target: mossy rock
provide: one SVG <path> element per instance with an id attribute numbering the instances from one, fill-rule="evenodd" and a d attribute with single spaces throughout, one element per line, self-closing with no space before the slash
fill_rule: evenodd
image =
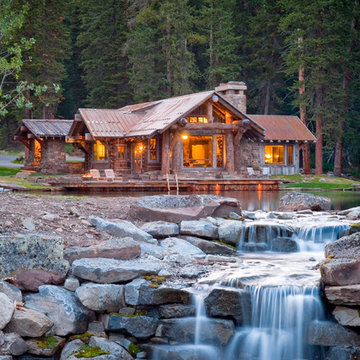
<path id="1" fill-rule="evenodd" d="M 86 344 L 85 344 L 76 352 L 74 354 L 76 358 L 91 358 L 103 355 L 106 355 L 111 354 L 107 351 L 103 350 L 99 347 L 98 346 L 92 347 Z"/>
<path id="2" fill-rule="evenodd" d="M 213 239 L 212 241 L 221 245 L 226 246 L 232 250 L 235 251 L 237 250 L 236 247 L 233 246 L 224 242 L 217 240 Z"/>
<path id="3" fill-rule="evenodd" d="M 58 344 L 59 343 L 57 338 L 53 336 L 48 336 L 50 337 L 44 337 L 38 340 L 37 343 L 38 347 L 44 349 L 55 349 Z"/>
<path id="4" fill-rule="evenodd" d="M 146 316 L 148 314 L 147 310 L 135 310 L 137 311 L 133 314 L 129 315 L 130 314 L 125 314 L 114 312 L 111 313 L 111 315 L 114 315 L 123 317 L 132 318 L 142 316 Z"/>
<path id="5" fill-rule="evenodd" d="M 132 342 L 129 346 L 129 352 L 132 356 L 136 356 L 140 351 L 141 353 L 141 350 L 139 346 L 133 343 Z"/>
<path id="6" fill-rule="evenodd" d="M 71 341 L 74 340 L 78 339 L 82 341 L 86 344 L 88 344 L 91 337 L 94 336 L 93 334 L 89 332 L 84 332 L 86 333 L 73 335 L 70 338 Z"/>

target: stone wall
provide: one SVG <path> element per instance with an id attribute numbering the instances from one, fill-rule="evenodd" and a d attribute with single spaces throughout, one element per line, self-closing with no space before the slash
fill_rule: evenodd
<path id="1" fill-rule="evenodd" d="M 254 170 L 259 171 L 261 167 L 260 154 L 260 149 L 261 145 L 259 142 L 255 142 L 250 140 L 244 136 L 240 141 L 240 159 L 235 159 L 235 161 L 238 165 L 237 168 L 237 172 L 243 174 L 248 174 L 246 167 L 252 167 Z"/>
<path id="2" fill-rule="evenodd" d="M 66 157 L 65 148 L 65 144 L 64 139 L 55 138 L 53 139 L 43 139 L 47 147 L 42 147 L 42 155 L 40 165 L 40 172 L 47 174 L 53 174 L 66 173 L 67 171 Z"/>

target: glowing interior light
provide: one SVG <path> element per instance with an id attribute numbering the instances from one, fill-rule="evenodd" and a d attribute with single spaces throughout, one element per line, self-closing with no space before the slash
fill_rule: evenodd
<path id="1" fill-rule="evenodd" d="M 182 134 L 182 139 L 185 140 L 189 139 L 188 138 L 188 135 L 184 134 L 183 136 Z"/>

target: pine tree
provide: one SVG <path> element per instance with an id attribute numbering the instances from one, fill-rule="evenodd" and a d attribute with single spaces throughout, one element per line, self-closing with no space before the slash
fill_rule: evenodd
<path id="1" fill-rule="evenodd" d="M 110 108 L 114 108 L 122 106 L 129 103 L 131 98 L 129 91 L 128 81 L 128 60 L 124 52 L 124 45 L 126 40 L 127 30 L 127 1 L 108 0 L 102 1 L 90 0 L 85 4 L 79 1 L 80 17 L 81 23 L 80 28 L 81 32 L 78 36 L 77 43 L 81 50 L 81 66 L 84 72 L 83 80 L 87 91 L 86 105 L 91 107 Z"/>

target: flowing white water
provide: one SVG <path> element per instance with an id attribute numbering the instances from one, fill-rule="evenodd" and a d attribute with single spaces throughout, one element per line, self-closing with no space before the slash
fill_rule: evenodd
<path id="1" fill-rule="evenodd" d="M 285 360 L 314 359 L 319 349 L 312 347 L 306 343 L 308 327 L 312 320 L 323 320 L 324 315 L 321 303 L 318 294 L 318 289 L 314 287 L 308 288 L 283 286 L 275 287 L 266 287 L 252 286 L 247 288 L 251 292 L 252 310 L 251 322 L 239 328 L 227 349 L 224 359 L 229 360 L 238 360 L 242 359 L 255 360 Z"/>

